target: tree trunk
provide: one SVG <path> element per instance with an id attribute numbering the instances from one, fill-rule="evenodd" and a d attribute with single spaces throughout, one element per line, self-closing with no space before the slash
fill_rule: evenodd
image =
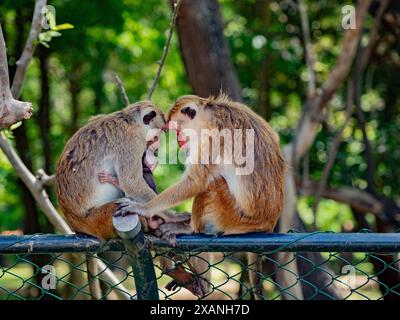
<path id="1" fill-rule="evenodd" d="M 223 31 L 222 19 L 219 8 L 219 3 L 215 0 L 206 0 L 202 1 L 192 0 L 184 0 L 178 13 L 177 24 L 181 51 L 190 84 L 195 94 L 202 96 L 207 96 L 210 94 L 218 94 L 221 88 L 234 100 L 242 100 L 240 84 L 230 57 L 230 51 L 224 38 Z M 318 276 L 311 275 L 306 278 L 317 287 L 323 288 L 327 280 L 324 276 L 323 272 L 318 272 Z M 303 273 L 308 271 L 310 262 L 306 265 L 304 259 L 298 260 L 299 268 Z M 318 253 L 305 254 L 311 261 L 321 261 L 322 256 Z M 333 285 L 324 290 L 332 296 L 338 298 Z M 311 297 L 312 293 L 307 294 L 311 287 L 303 284 L 306 297 Z M 312 297 L 315 299 L 322 299 L 324 295 L 320 294 Z M 299 221 L 298 215 L 294 218 Z M 301 222 L 296 223 L 300 226 Z"/>
<path id="2" fill-rule="evenodd" d="M 23 224 L 23 230 L 24 234 L 33 234 L 45 231 L 40 227 L 39 218 L 39 210 L 37 209 L 35 200 L 29 190 L 21 180 L 18 180 L 19 189 L 21 190 L 21 198 L 25 213 L 25 218 Z M 21 159 L 30 171 L 32 171 L 32 153 L 28 141 L 26 126 L 26 122 L 22 122 L 21 126 L 13 131 L 15 139 L 16 149 Z M 15 57 L 19 57 L 22 51 L 24 43 L 24 28 L 25 22 L 30 20 L 19 12 L 17 12 L 16 20 L 17 38 L 15 43 L 14 54 Z M 33 266 L 35 275 L 35 283 L 40 287 L 44 275 L 40 271 L 41 267 L 49 263 L 51 257 L 47 255 L 33 255 L 28 258 L 37 267 Z M 12 83 L 16 68 L 16 64 L 9 69 L 10 79 L 10 83 Z M 51 298 L 47 295 L 43 295 L 42 299 Z M 48 291 L 54 294 L 56 290 L 50 290 Z M 37 292 L 37 297 L 41 296 L 41 292 Z M 31 11 L 28 15 L 31 16 Z"/>
<path id="3" fill-rule="evenodd" d="M 242 101 L 241 87 L 230 56 L 230 50 L 223 35 L 223 25 L 218 0 L 184 0 L 181 5 L 177 19 L 177 27 L 181 51 L 189 82 L 195 94 L 204 97 L 211 95 L 218 95 L 221 89 L 234 100 Z"/>

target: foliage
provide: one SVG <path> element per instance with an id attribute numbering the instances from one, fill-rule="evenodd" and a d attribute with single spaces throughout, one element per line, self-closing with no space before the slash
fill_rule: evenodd
<path id="1" fill-rule="evenodd" d="M 168 1 L 111 0 L 93 1 L 55 0 L 50 2 L 56 9 L 56 25 L 41 34 L 40 43 L 45 44 L 52 40 L 47 50 L 49 62 L 51 125 L 49 134 L 54 163 L 74 128 L 83 125 L 89 117 L 99 112 L 112 112 L 124 106 L 114 80 L 114 73 L 118 74 L 123 81 L 131 101 L 144 99 L 157 69 L 169 25 L 170 9 Z M 299 14 L 293 1 L 271 1 L 267 11 L 260 7 L 260 1 L 240 1 L 220 0 L 225 26 L 224 32 L 231 48 L 233 62 L 238 72 L 246 102 L 258 111 L 263 107 L 260 103 L 260 94 L 264 89 L 262 81 L 268 71 L 270 110 L 270 123 L 279 132 L 283 144 L 291 139 L 305 100 L 308 80 Z M 378 57 L 371 62 L 363 88 L 362 107 L 366 117 L 368 134 L 377 168 L 375 177 L 378 193 L 398 200 L 400 189 L 396 177 L 400 176 L 398 138 L 400 134 L 399 100 L 397 94 L 399 68 L 394 68 L 389 61 Z M 323 83 L 339 52 L 343 31 L 340 26 L 340 7 L 337 2 L 325 0 L 316 2 L 307 1 L 311 28 L 311 35 L 317 57 L 315 68 L 318 86 Z M 347 185 L 365 189 L 367 168 L 361 131 L 355 119 L 346 130 L 329 182 L 333 186 Z M 177 39 L 175 34 L 158 89 L 152 99 L 166 111 L 175 98 L 191 91 L 187 81 Z M 0 5 L 0 16 L 7 42 L 10 68 L 14 67 L 18 57 L 18 39 L 20 34 L 27 35 L 34 1 L 3 1 Z M 0 153 L 0 220 L 0 231 L 22 227 L 21 192 L 11 167 Z M 344 122 L 345 88 L 344 83 L 342 89 L 333 100 L 327 116 L 327 126 L 320 130 L 310 153 L 310 174 L 317 180 L 327 159 L 327 151 L 336 131 Z M 33 101 L 35 108 L 34 119 L 25 123 L 31 150 L 34 170 L 44 166 L 43 150 L 49 146 L 43 145 L 37 120 L 41 96 L 39 58 L 35 57 L 29 68 L 23 91 L 24 100 Z M 324 200 L 317 215 L 317 227 L 341 231 L 344 225 L 355 224 L 348 206 Z M 181 166 L 160 166 L 156 172 L 156 178 L 161 190 L 177 181 L 182 170 Z M 299 204 L 300 214 L 308 227 L 315 221 L 311 211 L 313 198 L 302 198 Z M 178 208 L 187 210 L 191 207 L 187 203 Z M 22 30 L 16 21 L 23 18 Z M 77 86 L 75 103 L 73 88 Z M 272 62 L 264 67 L 267 58 Z M 58 37 L 61 28 L 62 36 Z"/>

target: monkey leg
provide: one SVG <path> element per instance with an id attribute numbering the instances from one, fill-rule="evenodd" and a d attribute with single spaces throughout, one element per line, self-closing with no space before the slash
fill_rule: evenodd
<path id="1" fill-rule="evenodd" d="M 166 290 L 174 290 L 181 286 L 187 289 L 197 296 L 202 297 L 210 291 L 210 284 L 207 278 L 208 274 L 209 265 L 203 254 L 199 254 L 198 256 L 193 256 L 186 262 L 189 268 L 192 273 L 188 272 L 182 265 L 186 259 L 175 253 L 170 253 L 170 259 L 164 257 L 159 261 L 164 272 L 165 273 L 173 278 L 166 286 Z M 172 245 L 176 245 L 176 234 L 192 234 L 193 230 L 188 222 L 182 222 L 176 223 L 171 222 L 161 225 L 158 231 L 161 238 L 165 240 Z"/>
<path id="2" fill-rule="evenodd" d="M 247 262 L 248 266 L 249 278 L 251 287 L 251 291 L 253 292 L 255 301 L 256 300 L 264 300 L 263 289 L 263 277 L 261 271 L 262 273 L 262 258 L 256 253 L 248 252 L 246 255 Z"/>
<path id="3" fill-rule="evenodd" d="M 93 208 L 88 211 L 83 219 L 74 219 L 71 223 L 74 230 L 79 233 L 83 233 L 99 238 L 103 240 L 107 240 L 118 237 L 113 227 L 112 218 L 115 212 L 121 203 L 122 199 L 120 199 L 113 202 L 110 202 L 95 208 Z M 147 220 L 143 217 L 139 217 L 143 229 L 146 233 L 149 229 L 149 225 L 151 226 Z M 156 227 L 160 226 L 157 223 Z"/>
<path id="4" fill-rule="evenodd" d="M 186 262 L 191 272 L 190 272 L 182 266 L 186 259 L 186 258 L 181 255 L 170 253 L 168 258 L 164 257 L 160 257 L 160 266 L 164 274 L 166 274 L 174 279 L 168 283 L 165 288 L 170 291 L 181 287 L 185 288 L 200 298 L 210 292 L 210 284 L 209 280 L 205 279 L 203 274 L 207 274 L 209 268 L 208 259 L 203 252 L 195 256 L 191 256 L 187 262 Z"/>
<path id="5" fill-rule="evenodd" d="M 84 233 L 101 239 L 106 240 L 117 237 L 117 235 L 114 229 L 112 222 L 112 218 L 114 213 L 118 206 L 118 204 L 114 202 L 110 202 L 98 207 L 89 210 L 83 219 L 75 220 L 73 222 L 73 227 L 75 231 Z"/>
<path id="6" fill-rule="evenodd" d="M 197 276 L 196 274 L 190 272 L 184 268 L 182 264 L 181 257 L 172 253 L 169 258 L 164 257 L 160 257 L 160 266 L 164 274 L 169 276 L 174 279 L 168 283 L 165 287 L 168 291 L 174 290 L 180 287 L 186 288 L 188 290 L 198 297 L 202 297 L 209 292 L 208 286 L 207 286 L 205 281 Z"/>

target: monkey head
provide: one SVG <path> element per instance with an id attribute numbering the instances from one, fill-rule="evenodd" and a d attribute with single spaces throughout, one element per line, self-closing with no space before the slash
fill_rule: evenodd
<path id="1" fill-rule="evenodd" d="M 168 121 L 167 128 L 171 130 L 177 130 L 177 135 L 178 143 L 180 148 L 186 148 L 190 138 L 185 132 L 185 129 L 189 129 L 193 130 L 198 131 L 202 128 L 202 122 L 198 119 L 206 119 L 204 107 L 208 100 L 194 95 L 188 95 L 180 98 L 176 101 L 174 105 L 169 112 L 168 117 Z"/>
<path id="2" fill-rule="evenodd" d="M 146 141 L 146 150 L 143 159 L 143 163 L 150 171 L 154 171 L 158 163 L 156 156 L 160 145 L 159 140 L 162 132 L 165 127 L 166 123 L 164 115 L 162 111 L 149 101 L 142 101 L 128 106 L 124 109 L 122 111 L 127 117 L 137 124 L 139 124 Z"/>

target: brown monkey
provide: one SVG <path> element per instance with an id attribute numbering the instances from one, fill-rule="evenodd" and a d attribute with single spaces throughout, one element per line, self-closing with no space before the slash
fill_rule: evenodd
<path id="1" fill-rule="evenodd" d="M 228 99 L 225 95 L 221 95 L 216 98 L 211 97 L 207 99 L 192 95 L 179 98 L 169 113 L 168 120 L 177 131 L 180 148 L 186 148 L 192 163 L 187 165 L 182 180 L 144 204 L 132 204 L 126 207 L 122 207 L 117 211 L 122 214 L 127 210 L 132 211 L 149 218 L 161 211 L 168 209 L 189 198 L 194 197 L 191 222 L 191 227 L 183 228 L 167 224 L 159 226 L 163 232 L 184 233 L 200 232 L 234 234 L 261 231 L 272 232 L 276 224 L 283 206 L 284 198 L 284 175 L 286 163 L 280 149 L 278 136 L 267 122 L 245 105 Z M 235 130 L 253 130 L 254 136 L 253 160 L 254 170 L 246 174 L 238 174 L 241 165 L 234 161 L 230 164 L 228 157 L 238 159 L 242 150 L 233 146 L 236 140 L 230 142 L 224 138 L 224 144 L 220 140 L 217 148 L 222 154 L 218 163 L 212 149 L 210 153 L 210 138 L 202 139 L 202 133 L 204 129 L 221 131 L 226 130 L 233 135 Z M 185 135 L 186 129 L 191 129 L 201 138 L 199 143 L 195 144 L 192 136 L 188 139 Z M 207 162 L 200 159 L 205 153 L 211 154 L 204 159 L 212 160 Z M 207 266 L 203 263 L 198 271 L 202 273 Z M 226 151 L 230 146 L 232 151 L 231 155 Z M 245 141 L 243 135 L 240 141 Z"/>
<path id="2" fill-rule="evenodd" d="M 133 201 L 145 202 L 150 200 L 156 196 L 155 185 L 151 172 L 155 167 L 156 163 L 155 152 L 159 145 L 159 136 L 165 124 L 165 118 L 161 111 L 148 101 L 143 101 L 128 106 L 122 110 L 106 115 L 96 116 L 85 126 L 76 132 L 66 145 L 58 163 L 56 171 L 56 191 L 60 206 L 72 228 L 77 232 L 88 234 L 103 239 L 108 239 L 116 237 L 111 218 L 120 204 L 129 204 Z M 145 231 L 157 229 L 163 222 L 176 223 L 187 221 L 190 217 L 186 215 L 177 215 L 164 210 L 155 216 L 149 219 L 141 217 L 142 226 Z M 187 283 L 191 276 L 182 268 L 172 276 L 187 287 L 193 292 L 197 294 L 196 283 Z M 98 174 L 105 170 L 111 172 L 118 180 L 118 188 L 111 184 L 103 184 L 98 181 Z"/>
<path id="3" fill-rule="evenodd" d="M 186 166 L 184 177 L 180 182 L 169 188 L 146 203 L 140 204 L 133 204 L 119 209 L 118 213 L 123 213 L 127 210 L 131 210 L 143 216 L 149 218 L 161 211 L 168 209 L 191 197 L 195 197 L 193 207 L 191 225 L 194 232 L 204 232 L 209 227 L 213 228 L 213 233 L 236 234 L 259 231 L 272 231 L 278 219 L 283 206 L 284 198 L 284 175 L 286 164 L 280 149 L 278 136 L 267 122 L 243 104 L 229 100 L 225 95 L 207 99 L 194 96 L 185 96 L 180 98 L 169 112 L 168 121 L 176 124 L 181 147 L 187 148 L 190 155 L 196 153 L 198 158 L 210 148 L 209 139 L 202 139 L 198 146 L 198 150 L 192 150 L 193 146 L 190 140 L 183 140 L 181 132 L 186 129 L 194 129 L 200 138 L 202 134 L 200 130 L 205 129 L 222 131 L 228 129 L 232 134 L 234 130 L 254 130 L 254 169 L 248 174 L 238 174 L 238 165 L 224 163 L 225 158 L 229 155 L 222 153 L 222 159 L 219 164 L 211 163 L 202 163 L 200 158 L 197 164 L 190 164 Z M 233 153 L 243 152 L 233 148 Z"/>

